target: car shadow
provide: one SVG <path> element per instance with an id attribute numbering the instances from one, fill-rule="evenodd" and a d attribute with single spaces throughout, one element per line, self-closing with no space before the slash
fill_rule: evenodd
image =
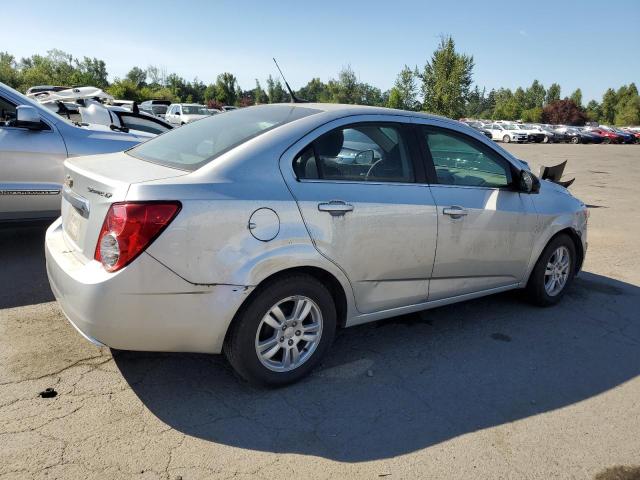
<path id="1" fill-rule="evenodd" d="M 46 230 L 51 221 L 45 223 L 17 224 L 0 225 L 0 309 L 16 307 L 53 301 L 54 297 L 51 291 L 47 277 L 44 249 L 44 240 Z"/>
<path id="2" fill-rule="evenodd" d="M 467 433 L 548 412 L 586 400 L 636 377 L 640 372 L 640 325 L 636 318 L 640 288 L 598 275 L 582 272 L 559 306 L 543 309 L 524 303 L 517 291 L 342 330 L 323 365 L 304 381 L 282 389 L 256 389 L 237 379 L 222 356 L 185 354 L 159 354 L 112 351 L 116 364 L 138 397 L 159 419 L 180 432 L 212 442 L 259 451 L 296 453 L 352 462 L 388 458 L 418 450 Z"/>

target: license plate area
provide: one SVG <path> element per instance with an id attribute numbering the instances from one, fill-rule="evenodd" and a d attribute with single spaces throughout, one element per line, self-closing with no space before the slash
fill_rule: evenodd
<path id="1" fill-rule="evenodd" d="M 69 205 L 67 209 L 67 214 L 64 219 L 63 224 L 63 229 L 66 234 L 73 243 L 77 246 L 79 243 L 80 231 L 81 225 L 83 220 L 80 214 L 73 206 Z"/>

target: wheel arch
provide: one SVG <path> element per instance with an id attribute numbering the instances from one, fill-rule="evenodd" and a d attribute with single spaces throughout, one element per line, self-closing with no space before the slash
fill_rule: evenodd
<path id="1" fill-rule="evenodd" d="M 332 273 L 327 270 L 317 266 L 303 265 L 288 268 L 272 273 L 261 280 L 243 302 L 236 312 L 227 329 L 225 336 L 225 342 L 235 322 L 247 305 L 262 292 L 267 285 L 280 279 L 295 274 L 303 274 L 314 278 L 321 282 L 329 291 L 334 300 L 338 322 L 338 326 L 344 327 L 348 316 L 349 304 L 347 296 L 348 294 L 340 280 Z"/>
<path id="2" fill-rule="evenodd" d="M 527 275 L 527 282 L 524 284 L 528 283 L 533 272 L 533 269 L 539 260 L 541 256 L 549 244 L 557 237 L 564 234 L 568 236 L 574 244 L 576 252 L 576 256 L 574 268 L 574 274 L 576 275 L 581 270 L 585 255 L 585 253 L 581 238 L 578 232 L 572 227 L 565 227 L 555 232 L 545 243 L 538 253 Z"/>

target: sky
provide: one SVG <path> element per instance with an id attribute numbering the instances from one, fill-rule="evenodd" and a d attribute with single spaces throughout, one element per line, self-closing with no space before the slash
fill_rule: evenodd
<path id="1" fill-rule="evenodd" d="M 640 81 L 640 0 L 560 1 L 529 0 L 507 2 L 462 1 L 434 2 L 414 0 L 374 1 L 325 0 L 314 2 L 297 1 L 138 1 L 82 2 L 67 0 L 60 9 L 60 19 L 55 19 L 56 5 L 48 1 L 7 2 L 2 5 L 3 28 L 0 49 L 19 58 L 57 48 L 78 57 L 96 57 L 106 62 L 110 80 L 124 76 L 134 66 L 158 65 L 191 81 L 195 77 L 210 84 L 224 70 L 234 73 L 243 89 L 253 88 L 257 77 L 263 84 L 269 74 L 278 76 L 271 57 L 276 57 L 292 87 L 297 90 L 315 76 L 327 81 L 349 64 L 361 80 L 384 90 L 391 88 L 398 73 L 405 64 L 422 68 L 433 52 L 443 34 L 453 35 L 458 50 L 475 57 L 474 82 L 481 87 L 490 88 L 528 86 L 536 78 L 547 87 L 553 82 L 561 84 L 564 97 L 580 86 L 584 101 L 599 99 L 607 88 Z"/>

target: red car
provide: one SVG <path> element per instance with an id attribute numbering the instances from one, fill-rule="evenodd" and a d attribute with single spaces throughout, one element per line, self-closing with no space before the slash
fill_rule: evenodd
<path id="1" fill-rule="evenodd" d="M 591 133 L 598 135 L 602 137 L 602 144 L 617 143 L 623 143 L 623 137 L 613 132 L 602 129 L 596 128 L 589 131 Z"/>

